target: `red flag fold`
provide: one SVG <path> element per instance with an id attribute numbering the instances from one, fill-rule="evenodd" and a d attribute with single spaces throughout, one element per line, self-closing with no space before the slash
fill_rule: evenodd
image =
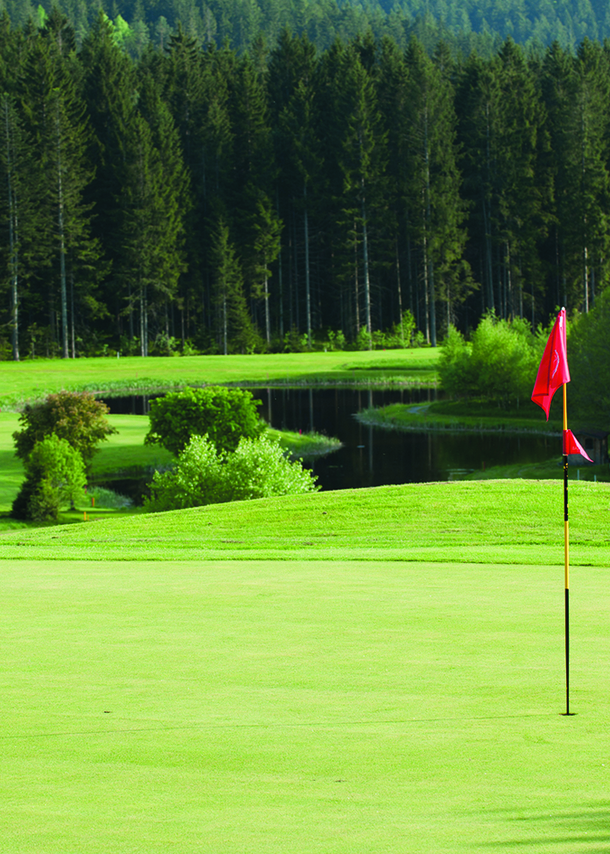
<path id="1" fill-rule="evenodd" d="M 570 377 L 567 359 L 566 334 L 566 313 L 563 307 L 558 315 L 546 345 L 536 379 L 531 399 L 544 410 L 548 422 L 551 401 L 555 391 L 562 385 L 570 381 Z"/>
<path id="2" fill-rule="evenodd" d="M 563 454 L 581 454 L 584 458 L 590 462 L 595 462 L 589 457 L 570 429 L 563 431 Z"/>

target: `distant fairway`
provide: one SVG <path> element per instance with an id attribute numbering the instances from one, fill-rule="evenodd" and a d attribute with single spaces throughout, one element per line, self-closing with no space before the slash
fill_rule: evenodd
<path id="1" fill-rule="evenodd" d="M 221 505 L 176 513 L 118 518 L 56 528 L 4 532 L 0 537 L 0 570 L 2 578 L 0 840 L 1 854 L 166 854 L 285 854 L 428 854 L 432 852 L 602 852 L 610 845 L 607 799 L 610 765 L 607 737 L 610 659 L 609 486 L 572 483 L 572 718 L 564 718 L 562 490 L 558 482 L 493 481 L 483 483 L 417 484 Z"/>
<path id="2" fill-rule="evenodd" d="M 414 385 L 434 385 L 437 379 L 436 369 L 441 350 L 432 348 L 404 350 L 312 352 L 256 355 L 194 356 L 171 358 L 147 357 L 56 359 L 25 360 L 21 362 L 3 362 L 0 378 L 0 409 L 10 409 L 21 406 L 24 402 L 62 389 L 113 392 L 117 394 L 142 393 L 187 385 L 240 383 L 249 384 L 283 383 L 296 385 L 305 383 L 324 384 L 384 383 L 395 382 Z"/>

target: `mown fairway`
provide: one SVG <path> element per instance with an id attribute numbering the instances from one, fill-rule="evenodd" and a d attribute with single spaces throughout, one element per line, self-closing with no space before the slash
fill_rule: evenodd
<path id="1" fill-rule="evenodd" d="M 607 616 L 610 609 L 608 528 L 609 486 L 574 483 L 571 492 L 574 567 L 572 575 L 572 707 L 577 716 L 564 718 L 561 484 L 506 482 L 414 485 L 222 505 L 178 513 L 112 519 L 65 527 L 5 532 L 0 538 L 2 580 L 0 837 L 2 854 L 108 854 L 206 851 L 212 854 L 354 852 L 599 852 L 607 848 L 610 753 L 606 741 L 610 649 Z"/>
<path id="2" fill-rule="evenodd" d="M 26 401 L 61 389 L 122 392 L 147 391 L 191 384 L 223 384 L 237 382 L 245 384 L 324 382 L 340 383 L 383 382 L 434 383 L 436 379 L 436 364 L 441 350 L 425 349 L 380 351 L 291 353 L 267 355 L 199 356 L 168 358 L 97 358 L 69 360 L 40 360 L 3 363 L 0 379 L 0 408 L 5 409 L 21 405 Z"/>

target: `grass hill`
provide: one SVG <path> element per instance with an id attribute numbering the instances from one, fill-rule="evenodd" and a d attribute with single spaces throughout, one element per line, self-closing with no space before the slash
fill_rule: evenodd
<path id="1" fill-rule="evenodd" d="M 0 558 L 50 560 L 273 560 L 375 560 L 514 563 L 531 564 L 562 562 L 563 554 L 562 484 L 556 481 L 499 480 L 494 481 L 410 484 L 214 505 L 184 511 L 106 519 L 84 524 L 5 532 L 0 539 Z M 570 485 L 572 558 L 575 565 L 610 566 L 610 542 L 607 535 L 610 484 L 578 482 Z"/>

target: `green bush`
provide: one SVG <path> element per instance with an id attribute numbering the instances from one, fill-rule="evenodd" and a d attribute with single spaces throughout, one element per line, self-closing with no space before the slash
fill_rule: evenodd
<path id="1" fill-rule="evenodd" d="M 355 343 L 356 350 L 402 349 L 423 346 L 425 340 L 423 334 L 417 329 L 415 320 L 410 310 L 406 310 L 399 321 L 388 331 L 374 330 L 369 334 L 365 327 L 361 327 Z"/>
<path id="2" fill-rule="evenodd" d="M 79 393 L 63 391 L 49 395 L 44 402 L 26 405 L 19 419 L 23 429 L 13 433 L 17 456 L 25 461 L 31 453 L 36 444 L 53 434 L 67 441 L 71 447 L 78 451 L 87 468 L 96 450 L 96 445 L 118 430 L 110 426 L 105 416 L 108 412 L 108 407 L 88 392 Z"/>
<path id="3" fill-rule="evenodd" d="M 532 333 L 530 325 L 526 320 L 519 318 L 510 321 L 497 319 L 493 314 L 487 314 L 472 335 L 471 343 L 467 343 L 459 332 L 451 327 L 443 345 L 438 369 L 442 387 L 448 392 L 459 397 L 468 397 L 497 402 L 504 405 L 529 399 L 546 339 L 546 332 Z"/>
<path id="4" fill-rule="evenodd" d="M 592 310 L 588 313 L 576 317 L 568 325 L 568 359 L 571 377 L 569 389 L 569 405 L 581 418 L 586 418 L 590 425 L 607 430 L 610 426 L 610 290 L 606 290 L 598 297 Z"/>
<path id="5" fill-rule="evenodd" d="M 86 480 L 83 461 L 79 452 L 72 447 L 67 440 L 52 434 L 35 445 L 25 463 L 26 478 L 12 506 L 12 515 L 16 518 L 38 521 L 57 521 L 60 507 L 67 504 L 72 504 L 83 497 Z"/>
<path id="6" fill-rule="evenodd" d="M 236 449 L 241 438 L 254 438 L 260 435 L 264 428 L 256 409 L 260 402 L 253 399 L 251 391 L 211 386 L 203 389 L 189 388 L 179 392 L 173 392 L 150 402 L 150 429 L 145 439 L 146 444 L 158 443 L 174 454 L 181 453 L 192 437 L 207 435 L 218 451 L 232 451 Z"/>
<path id="7" fill-rule="evenodd" d="M 176 466 L 173 470 L 163 473 L 155 473 L 151 487 L 151 497 L 145 501 L 145 511 L 156 511 L 181 509 L 209 504 L 315 491 L 315 476 L 298 461 L 292 462 L 288 459 L 277 443 L 264 436 L 256 439 L 242 439 L 234 452 L 219 452 L 207 436 L 194 436 L 180 455 Z"/>

